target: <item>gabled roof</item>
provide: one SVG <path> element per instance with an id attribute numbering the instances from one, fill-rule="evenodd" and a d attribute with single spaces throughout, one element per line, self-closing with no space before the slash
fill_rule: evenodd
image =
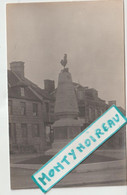
<path id="1" fill-rule="evenodd" d="M 43 89 L 42 89 L 32 82 L 26 78 L 25 77 L 21 77 L 14 72 L 10 70 L 8 70 L 8 84 L 9 82 L 8 93 L 9 97 L 11 97 L 27 99 L 39 101 L 42 101 L 42 99 L 49 99 L 47 100 L 51 99 L 51 96 Z M 25 93 L 25 97 L 21 96 L 20 89 L 22 87 L 24 87 Z"/>
<path id="2" fill-rule="evenodd" d="M 35 93 L 37 93 L 43 97 L 45 99 L 51 99 L 50 95 L 48 94 L 46 90 L 42 89 L 39 87 L 34 83 L 28 79 L 24 77 L 25 78 L 22 78 L 23 81 L 34 90 L 37 92 Z"/>
<path id="3" fill-rule="evenodd" d="M 126 113 L 125 109 L 120 106 L 117 106 L 120 111 L 125 115 L 126 115 Z"/>
<path id="4" fill-rule="evenodd" d="M 18 78 L 12 71 L 8 70 L 8 81 L 10 85 L 11 86 L 15 85 L 18 81 L 19 83 L 19 79 Z"/>
<path id="5" fill-rule="evenodd" d="M 8 87 L 8 94 L 9 98 L 14 98 L 28 100 L 37 101 L 41 102 L 41 100 L 27 87 L 24 88 L 24 96 L 21 96 L 21 92 L 20 87 Z"/>

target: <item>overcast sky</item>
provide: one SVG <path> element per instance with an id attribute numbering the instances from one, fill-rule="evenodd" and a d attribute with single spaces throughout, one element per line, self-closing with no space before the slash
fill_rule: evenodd
<path id="1" fill-rule="evenodd" d="M 60 61 L 63 57 L 64 53 L 68 53 L 68 66 L 74 82 L 78 82 L 82 85 L 97 89 L 99 94 L 99 97 L 106 100 L 117 100 L 117 105 L 124 106 L 124 58 L 123 35 L 123 9 L 121 0 L 112 0 L 108 1 L 96 2 L 60 3 L 48 3 L 18 4 L 8 5 L 7 9 L 8 51 L 8 64 L 13 61 L 25 61 L 25 76 L 43 88 L 43 79 L 50 79 L 55 80 L 56 86 L 59 72 L 62 68 Z"/>

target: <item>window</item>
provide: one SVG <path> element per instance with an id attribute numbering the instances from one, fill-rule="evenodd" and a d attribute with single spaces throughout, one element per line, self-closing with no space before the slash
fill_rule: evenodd
<path id="1" fill-rule="evenodd" d="M 37 103 L 33 103 L 33 116 L 37 116 L 38 114 L 38 104 Z"/>
<path id="2" fill-rule="evenodd" d="M 20 88 L 21 92 L 21 96 L 25 96 L 25 92 L 24 87 L 22 87 Z"/>
<path id="3" fill-rule="evenodd" d="M 58 140 L 63 139 L 67 139 L 68 134 L 67 131 L 67 127 L 61 127 L 61 129 L 59 132 L 59 128 L 56 128 L 54 133 L 55 135 L 54 134 L 55 138 L 56 139 L 60 139 Z"/>
<path id="4" fill-rule="evenodd" d="M 13 137 L 12 136 L 12 135 L 11 122 L 10 124 L 9 122 L 9 138 Z"/>
<path id="5" fill-rule="evenodd" d="M 101 112 L 101 116 L 104 112 L 104 111 L 102 108 Z"/>
<path id="6" fill-rule="evenodd" d="M 79 110 L 80 114 L 81 117 L 85 116 L 85 107 L 83 106 L 79 106 Z"/>
<path id="7" fill-rule="evenodd" d="M 39 125 L 38 124 L 34 124 L 32 127 L 32 131 L 33 137 L 39 137 L 40 135 Z"/>
<path id="8" fill-rule="evenodd" d="M 95 107 L 95 117 L 98 117 L 98 111 Z"/>
<path id="9" fill-rule="evenodd" d="M 21 107 L 21 115 L 23 115 L 21 116 L 26 115 L 26 103 L 24 102 L 22 102 L 20 103 Z"/>
<path id="10" fill-rule="evenodd" d="M 11 141 L 13 144 L 16 143 L 16 124 L 14 123 L 9 123 L 9 137 Z"/>
<path id="11" fill-rule="evenodd" d="M 12 100 L 9 100 L 9 114 L 11 115 L 13 113 L 12 104 Z"/>
<path id="12" fill-rule="evenodd" d="M 83 100 L 84 99 L 84 95 L 83 91 L 79 90 L 78 93 L 78 98 L 79 100 Z"/>
<path id="13" fill-rule="evenodd" d="M 46 112 L 49 113 L 49 103 L 47 102 L 45 102 Z"/>
<path id="14" fill-rule="evenodd" d="M 24 138 L 28 136 L 27 128 L 27 124 L 23 123 L 22 125 L 21 123 L 21 127 L 22 137 L 24 137 Z"/>
<path id="15" fill-rule="evenodd" d="M 53 113 L 54 113 L 54 105 L 52 104 L 50 104 L 50 112 Z"/>
<path id="16" fill-rule="evenodd" d="M 102 115 L 101 114 L 101 112 L 98 108 L 98 116 Z"/>
<path id="17" fill-rule="evenodd" d="M 89 108 L 89 119 L 92 120 L 92 108 Z"/>

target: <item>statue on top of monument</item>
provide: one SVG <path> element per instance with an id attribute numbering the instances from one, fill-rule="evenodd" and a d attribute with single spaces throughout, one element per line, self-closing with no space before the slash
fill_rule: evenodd
<path id="1" fill-rule="evenodd" d="M 61 65 L 65 68 L 65 67 L 67 63 L 67 54 L 64 54 L 64 58 L 60 61 Z"/>

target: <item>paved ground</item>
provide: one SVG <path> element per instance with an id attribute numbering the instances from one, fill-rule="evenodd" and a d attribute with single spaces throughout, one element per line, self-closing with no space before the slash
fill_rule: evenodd
<path id="1" fill-rule="evenodd" d="M 126 177 L 125 167 L 120 164 L 119 165 L 119 160 L 124 158 L 125 157 L 123 151 L 100 151 L 98 150 L 87 159 L 87 162 L 89 166 L 93 166 L 93 168 L 96 163 L 98 167 L 103 167 L 104 164 L 112 164 L 112 166 L 107 166 L 110 168 L 106 169 L 101 169 L 103 168 L 96 170 L 97 169 L 92 169 L 92 171 L 89 171 L 91 169 L 87 169 L 88 171 L 78 173 L 79 172 L 72 172 L 69 174 L 58 183 L 55 187 L 66 187 L 81 186 L 85 186 L 116 185 L 125 185 L 125 181 Z M 39 164 L 29 164 L 32 160 L 32 163 L 40 162 L 42 159 L 42 155 L 40 154 L 36 154 L 32 155 L 23 155 L 11 156 L 11 183 L 12 189 L 31 188 L 37 188 L 36 184 L 32 181 L 31 177 L 34 172 L 38 169 Z M 32 165 L 32 169 L 30 168 Z"/>
<path id="2" fill-rule="evenodd" d="M 86 159 L 81 163 L 83 164 L 100 162 L 113 161 L 117 160 L 116 159 L 116 158 L 105 156 L 99 155 L 95 153 L 94 153 L 91 155 Z M 23 161 L 19 161 L 16 163 L 21 164 L 44 164 L 50 160 L 53 156 L 44 155 L 46 156 L 42 156 L 34 157 Z"/>
<path id="3" fill-rule="evenodd" d="M 75 172 L 70 173 L 58 183 L 55 187 L 66 187 L 85 186 L 92 186 L 119 185 L 125 185 L 125 177 L 126 177 L 124 169 L 110 169 L 105 170 L 95 171 L 84 173 L 73 173 Z M 35 171 L 34 170 L 26 169 L 15 168 L 11 168 L 11 173 L 12 181 L 11 183 L 12 189 L 16 189 L 33 188 L 37 188 L 36 184 L 32 181 L 31 176 Z"/>
<path id="4" fill-rule="evenodd" d="M 105 157 L 109 157 L 113 158 L 117 160 L 117 159 L 121 159 L 125 158 L 125 150 L 97 150 L 93 153 L 97 153 L 95 154 Z M 19 154 L 11 155 L 10 160 L 11 163 L 17 163 L 23 161 L 32 159 L 40 157 L 42 157 L 42 154 L 40 153 L 36 154 L 36 153 L 34 154 Z"/>

